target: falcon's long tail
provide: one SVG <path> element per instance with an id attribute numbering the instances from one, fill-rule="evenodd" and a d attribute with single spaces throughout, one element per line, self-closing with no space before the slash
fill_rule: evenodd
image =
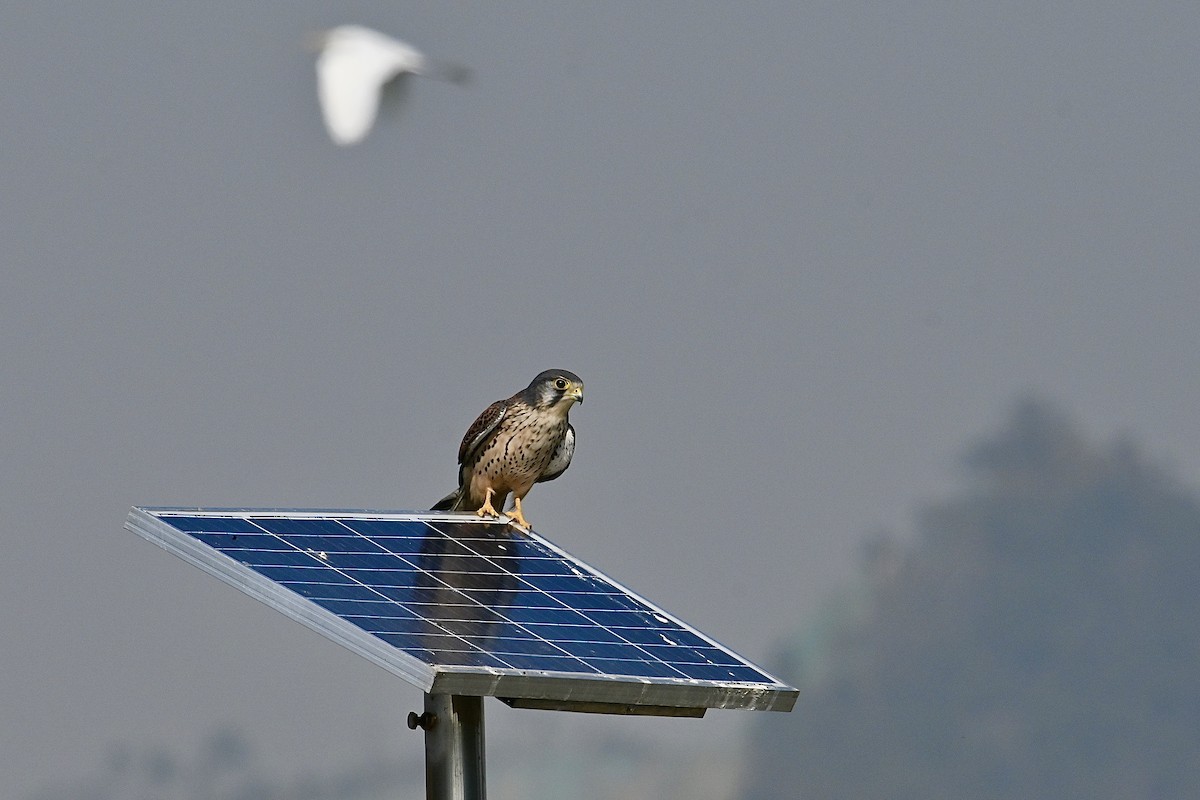
<path id="1" fill-rule="evenodd" d="M 463 511 L 462 501 L 464 494 L 461 487 L 448 495 L 437 502 L 431 509 L 433 511 Z"/>

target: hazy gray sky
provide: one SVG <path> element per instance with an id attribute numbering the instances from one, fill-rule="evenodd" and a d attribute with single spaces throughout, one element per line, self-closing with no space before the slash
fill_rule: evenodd
<path id="1" fill-rule="evenodd" d="M 396 730 L 421 697 L 413 688 L 122 530 L 130 504 L 425 508 L 454 486 L 456 444 L 475 414 L 549 366 L 570 368 L 587 382 L 587 402 L 573 414 L 579 445 L 570 473 L 530 494 L 526 510 L 540 532 L 711 635 L 756 659 L 850 574 L 860 535 L 880 527 L 903 531 L 922 500 L 946 491 L 956 453 L 1027 389 L 1055 398 L 1101 437 L 1129 432 L 1192 486 L 1200 485 L 1200 146 L 1200 7 L 1194 4 L 730 3 L 302 3 L 56 3 L 0 7 L 3 213 L 0 217 L 4 560 L 0 560 L 0 789 L 13 796 L 98 761 L 114 742 L 190 742 L 223 721 L 245 729 L 284 767 L 351 753 L 377 734 L 419 748 Z M 370 24 L 475 70 L 470 88 L 421 81 L 359 148 L 334 148 L 319 123 L 307 33 L 342 21 Z M 578 724 L 736 744 L 744 715 L 714 712 L 703 722 L 581 719 Z M 490 736 L 503 736 L 531 718 L 491 704 Z"/>

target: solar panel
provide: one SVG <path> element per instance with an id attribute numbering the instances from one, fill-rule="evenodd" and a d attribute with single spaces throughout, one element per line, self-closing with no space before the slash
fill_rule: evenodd
<path id="1" fill-rule="evenodd" d="M 499 697 L 510 705 L 588 711 L 700 716 L 707 707 L 790 711 L 798 692 L 534 533 L 521 532 L 504 522 L 460 514 L 341 511 L 133 508 L 126 527 L 431 693 Z"/>

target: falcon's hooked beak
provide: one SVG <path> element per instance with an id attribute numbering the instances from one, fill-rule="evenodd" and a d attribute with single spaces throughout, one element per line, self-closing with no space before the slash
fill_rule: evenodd
<path id="1" fill-rule="evenodd" d="M 582 384 L 576 384 L 566 393 L 566 397 L 570 398 L 582 405 L 583 400 L 583 388 Z"/>

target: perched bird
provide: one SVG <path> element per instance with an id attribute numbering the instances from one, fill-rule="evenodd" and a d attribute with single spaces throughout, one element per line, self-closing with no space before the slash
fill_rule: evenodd
<path id="1" fill-rule="evenodd" d="M 407 44 L 367 27 L 356 25 L 341 25 L 317 36 L 318 57 L 316 63 L 319 102 L 326 127 L 333 141 L 340 145 L 352 145 L 362 140 L 369 132 L 376 117 L 385 85 L 410 73 L 464 83 L 470 74 L 464 67 L 434 61 Z"/>
<path id="2" fill-rule="evenodd" d="M 459 449 L 459 487 L 432 507 L 436 511 L 473 511 L 480 516 L 497 516 L 497 509 L 502 510 L 510 492 L 514 499 L 514 508 L 509 517 L 524 529 L 530 527 L 523 513 L 522 501 L 535 483 L 553 480 L 562 474 L 570 464 L 575 445 L 575 432 L 567 417 L 572 406 L 583 401 L 583 383 L 577 375 L 565 370 L 548 370 L 540 374 L 522 391 L 488 406 L 467 430 Z"/>

